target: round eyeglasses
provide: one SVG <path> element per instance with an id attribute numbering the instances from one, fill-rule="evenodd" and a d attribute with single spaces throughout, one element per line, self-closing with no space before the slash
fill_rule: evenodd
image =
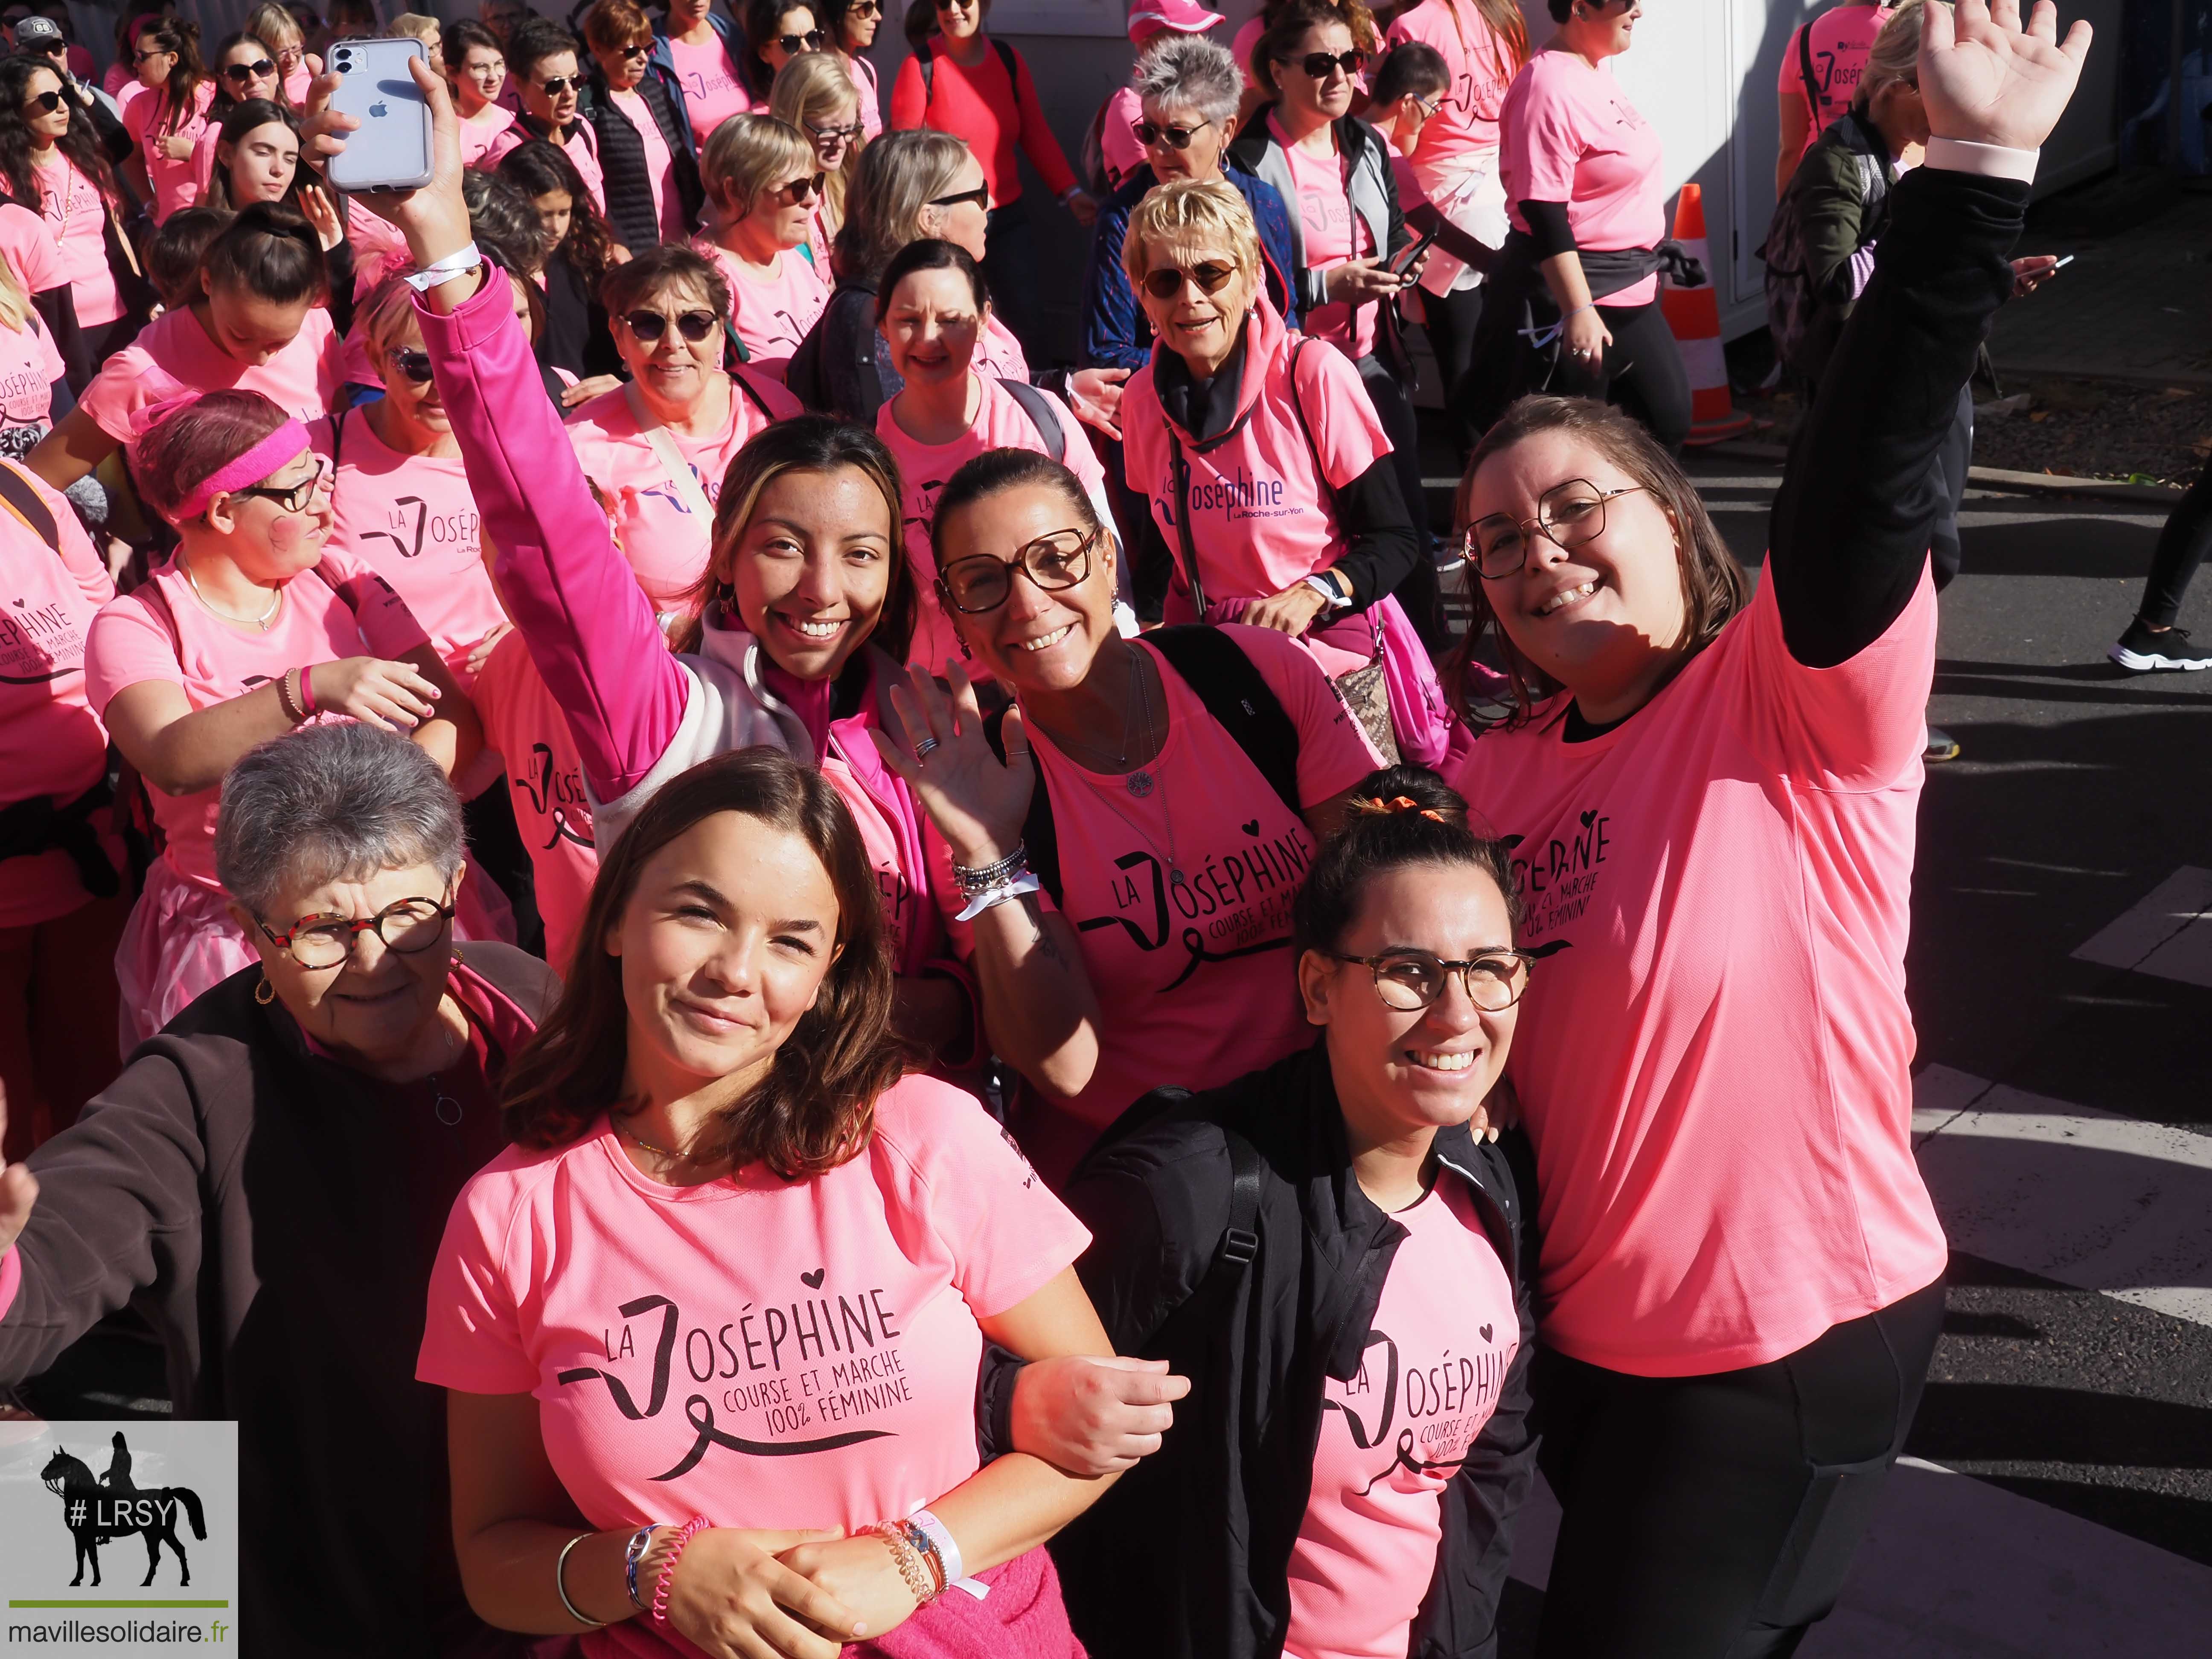
<path id="1" fill-rule="evenodd" d="M 718 328 L 720 318 L 711 310 L 687 310 L 672 319 L 658 312 L 641 309 L 624 313 L 621 319 L 641 343 L 650 345 L 659 343 L 672 324 L 685 342 L 696 345 L 704 343 Z"/>
<path id="2" fill-rule="evenodd" d="M 226 493 L 233 496 L 258 497 L 273 501 L 283 513 L 296 514 L 306 511 L 313 505 L 317 495 L 334 481 L 329 463 L 319 460 L 318 470 L 307 478 L 289 486 L 261 484 L 243 487 Z"/>
<path id="3" fill-rule="evenodd" d="M 302 917 L 281 936 L 256 918 L 264 935 L 303 968 L 318 970 L 340 967 L 350 956 L 358 936 L 374 931 L 386 949 L 400 954 L 418 954 L 433 949 L 444 939 L 456 908 L 453 904 L 421 897 L 402 899 L 366 919 L 314 915 Z"/>
<path id="4" fill-rule="evenodd" d="M 1571 550 L 1595 538 L 1605 528 L 1607 501 L 1618 496 L 1643 490 L 1644 485 L 1604 489 L 1584 479 L 1573 479 L 1552 487 L 1539 498 L 1537 516 L 1519 520 L 1508 514 L 1491 514 L 1470 525 L 1460 538 L 1459 550 L 1485 580 L 1498 580 L 1520 571 L 1528 558 L 1530 541 L 1526 532 L 1534 528 L 1563 550 Z"/>
<path id="5" fill-rule="evenodd" d="M 1339 961 L 1370 967 L 1378 996 L 1387 1007 L 1406 1012 L 1427 1008 L 1442 995 L 1449 977 L 1457 975 L 1470 1002 L 1483 1012 L 1499 1012 L 1513 1006 L 1527 990 L 1534 960 L 1523 951 L 1508 949 L 1488 951 L 1470 959 L 1450 961 L 1422 951 L 1404 948 L 1366 957 L 1327 952 Z"/>
<path id="6" fill-rule="evenodd" d="M 1013 574 L 1018 568 L 1039 589 L 1049 592 L 1065 591 L 1081 583 L 1089 575 L 1091 554 L 1103 530 L 1086 532 L 1072 527 L 1028 543 L 1010 561 L 983 555 L 960 559 L 943 568 L 937 580 L 941 597 L 955 609 L 967 615 L 982 615 L 1005 604 L 1012 591 Z"/>

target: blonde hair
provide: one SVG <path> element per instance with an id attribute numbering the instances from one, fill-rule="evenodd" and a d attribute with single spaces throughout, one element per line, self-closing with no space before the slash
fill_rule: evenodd
<path id="1" fill-rule="evenodd" d="M 1148 244 L 1154 239 L 1166 240 L 1186 234 L 1218 242 L 1232 254 L 1242 273 L 1256 282 L 1264 266 L 1255 224 L 1243 196 L 1224 179 L 1182 179 L 1158 185 L 1148 192 L 1131 212 L 1123 244 L 1122 264 L 1133 288 L 1140 289 L 1149 268 Z"/>
<path id="2" fill-rule="evenodd" d="M 812 145 L 800 129 L 773 116 L 742 115 L 729 117 L 715 127 L 708 138 L 701 161 L 702 179 L 709 199 L 726 222 L 748 216 L 760 191 L 790 180 L 796 168 L 811 176 L 816 161 Z"/>
<path id="3" fill-rule="evenodd" d="M 776 76 L 771 91 L 770 114 L 799 131 L 813 145 L 806 123 L 832 115 L 842 105 L 850 104 L 856 124 L 860 119 L 860 95 L 837 53 L 809 52 L 791 58 Z M 833 237 L 843 221 L 848 189 L 858 170 L 861 152 L 867 141 L 864 131 L 848 143 L 841 167 L 825 179 L 826 211 L 823 216 L 824 234 Z"/>
<path id="4" fill-rule="evenodd" d="M 392 19 L 385 32 L 387 38 L 411 37 L 427 42 L 441 35 L 442 26 L 438 19 L 433 16 L 409 12 L 401 14 Z"/>
<path id="5" fill-rule="evenodd" d="M 384 356 L 411 331 L 418 340 L 422 336 L 412 300 L 414 295 L 400 273 L 395 272 L 385 277 L 360 304 L 356 313 L 356 325 L 377 360 L 376 367 L 381 380 Z"/>
<path id="6" fill-rule="evenodd" d="M 19 332 L 24 330 L 33 312 L 32 301 L 9 262 L 0 258 L 0 321 L 11 330 Z"/>
<path id="7" fill-rule="evenodd" d="M 273 53 L 292 47 L 305 48 L 305 37 L 296 21 L 286 8 L 272 0 L 267 0 L 249 13 L 242 27 L 242 33 L 259 40 Z"/>
<path id="8" fill-rule="evenodd" d="M 1918 59 L 1923 0 L 1904 0 L 1882 26 L 1870 51 L 1851 105 L 1862 113 L 1870 108 L 1872 100 L 1889 85 L 1900 83 L 1917 86 Z M 1945 0 L 1933 0 L 1933 3 L 1945 4 Z"/>

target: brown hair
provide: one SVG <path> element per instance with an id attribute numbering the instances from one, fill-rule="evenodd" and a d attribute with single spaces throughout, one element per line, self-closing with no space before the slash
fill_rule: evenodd
<path id="1" fill-rule="evenodd" d="M 1689 478 L 1640 422 L 1608 405 L 1583 398 L 1528 395 L 1517 400 L 1475 446 L 1455 493 L 1455 524 L 1464 531 L 1472 483 L 1485 460 L 1541 433 L 1564 431 L 1596 449 L 1650 495 L 1678 528 L 1677 550 L 1685 609 L 1685 631 L 1676 669 L 1708 645 L 1749 599 L 1749 585 Z M 1473 617 L 1468 632 L 1444 665 L 1444 678 L 1457 710 L 1471 725 L 1517 726 L 1528 720 L 1534 703 L 1562 689 L 1520 654 L 1496 617 L 1484 585 L 1470 562 Z M 1488 703 L 1478 704 L 1468 691 L 1468 668 L 1485 629 L 1490 632 L 1513 693 L 1515 709 L 1500 720 Z"/>
<path id="2" fill-rule="evenodd" d="M 144 270 L 167 309 L 173 310 L 189 305 L 200 296 L 199 274 L 209 246 L 229 224 L 234 216 L 229 210 L 204 204 L 178 210 L 163 222 L 148 239 L 142 255 Z"/>
<path id="3" fill-rule="evenodd" d="M 161 16 L 147 25 L 133 44 L 133 70 L 137 54 L 151 50 L 174 53 L 177 58 L 164 84 L 157 131 L 165 135 L 174 134 L 198 113 L 194 103 L 198 85 L 208 77 L 198 51 L 199 32 L 197 23 L 175 16 Z"/>
<path id="4" fill-rule="evenodd" d="M 1350 33 L 1356 50 L 1372 55 L 1381 40 L 1370 10 L 1358 0 L 1291 0 L 1272 20 L 1255 40 L 1247 63 L 1255 82 L 1266 94 L 1279 98 L 1281 93 L 1273 74 L 1276 60 L 1286 57 L 1311 28 L 1330 23 L 1342 24 Z"/>
<path id="5" fill-rule="evenodd" d="M 731 314 L 732 300 L 727 283 L 717 264 L 683 243 L 664 242 L 639 252 L 629 260 L 610 266 L 599 282 L 599 301 L 610 317 L 619 317 L 678 283 L 690 284 L 702 293 L 718 318 L 726 320 Z"/>
<path id="6" fill-rule="evenodd" d="M 1399 765 L 1374 772 L 1353 787 L 1350 809 L 1341 827 L 1322 842 L 1291 906 L 1294 952 L 1332 951 L 1357 921 L 1367 884 L 1393 869 L 1418 865 L 1476 869 L 1491 877 L 1503 897 L 1510 924 L 1516 937 L 1524 913 L 1506 847 L 1471 827 L 1467 801 L 1431 769 L 1415 765 Z"/>
<path id="7" fill-rule="evenodd" d="M 131 472 L 144 503 L 166 520 L 201 483 L 278 430 L 290 418 L 285 410 L 259 392 L 222 390 L 205 393 L 188 405 L 165 416 L 133 442 Z"/>
<path id="8" fill-rule="evenodd" d="M 203 264 L 211 286 L 236 288 L 272 304 L 293 304 L 325 299 L 328 292 L 326 264 L 317 233 L 301 215 L 275 204 L 256 203 L 243 208 L 207 248 Z"/>
<path id="9" fill-rule="evenodd" d="M 907 1070 L 909 1052 L 890 1027 L 894 983 L 887 927 L 865 844 L 843 800 L 817 769 L 771 748 L 754 747 L 723 753 L 691 769 L 658 790 L 605 855 L 578 933 L 578 945 L 558 1004 L 507 1066 L 501 1091 L 505 1129 L 511 1139 L 528 1147 L 550 1148 L 574 1142 L 601 1111 L 618 1107 L 627 1058 L 628 1011 L 618 962 L 604 944 L 634 898 L 642 869 L 656 854 L 710 816 L 731 811 L 805 841 L 821 861 L 838 896 L 837 950 L 814 1002 L 775 1054 L 767 1077 L 719 1115 L 719 1152 L 736 1166 L 757 1161 L 792 1182 L 821 1174 L 856 1157 L 869 1144 L 875 1100 Z"/>
<path id="10" fill-rule="evenodd" d="M 653 37 L 652 25 L 635 0 L 595 0 L 582 19 L 582 33 L 586 45 L 595 51 L 610 51 L 633 45 L 649 44 Z"/>

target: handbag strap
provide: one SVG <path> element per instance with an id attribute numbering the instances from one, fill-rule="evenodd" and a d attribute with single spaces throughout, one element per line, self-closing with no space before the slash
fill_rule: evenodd
<path id="1" fill-rule="evenodd" d="M 687 510 L 706 525 L 711 526 L 715 513 L 696 474 L 665 426 L 645 407 L 635 380 L 624 385 L 625 402 Z"/>
<path id="2" fill-rule="evenodd" d="M 1205 620 L 1207 604 L 1199 573 L 1197 557 L 1190 527 L 1190 469 L 1179 436 L 1169 424 L 1171 480 L 1176 495 L 1176 532 L 1183 572 L 1199 620 Z"/>

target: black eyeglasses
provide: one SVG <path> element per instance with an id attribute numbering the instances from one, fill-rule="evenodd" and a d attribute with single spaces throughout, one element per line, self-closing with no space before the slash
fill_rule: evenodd
<path id="1" fill-rule="evenodd" d="M 1563 550 L 1572 550 L 1602 533 L 1606 521 L 1606 503 L 1616 496 L 1641 490 L 1642 485 L 1604 490 L 1584 479 L 1572 479 L 1550 488 L 1539 499 L 1537 517 L 1522 521 L 1508 514 L 1491 514 L 1469 526 L 1460 538 L 1461 555 L 1472 561 L 1482 578 L 1497 580 L 1519 571 L 1526 562 L 1530 543 L 1524 532 L 1533 526 Z"/>
<path id="2" fill-rule="evenodd" d="M 622 319 L 636 339 L 646 345 L 659 343 L 672 320 L 656 312 L 641 309 L 625 313 Z M 703 343 L 717 329 L 720 320 L 715 313 L 704 309 L 686 311 L 672 321 L 685 342 L 694 344 Z"/>
<path id="3" fill-rule="evenodd" d="M 223 77 L 235 83 L 243 84 L 253 78 L 272 76 L 276 73 L 276 65 L 270 60 L 263 59 L 248 64 L 236 64 L 227 65 L 222 70 Z"/>
<path id="4" fill-rule="evenodd" d="M 795 206 L 810 198 L 819 198 L 824 192 L 826 173 L 818 172 L 811 175 L 788 181 L 780 185 L 770 187 L 770 192 L 781 205 Z"/>
<path id="5" fill-rule="evenodd" d="M 427 351 L 395 347 L 388 354 L 395 367 L 410 380 L 417 384 L 427 384 L 434 379 L 431 361 Z"/>
<path id="6" fill-rule="evenodd" d="M 156 48 L 149 50 L 140 50 L 134 52 L 133 58 L 134 64 L 142 64 L 160 57 L 174 55 L 171 49 Z"/>
<path id="7" fill-rule="evenodd" d="M 538 84 L 544 95 L 549 99 L 559 98 L 572 88 L 580 88 L 582 82 L 581 75 L 551 77 Z"/>
<path id="8" fill-rule="evenodd" d="M 1004 605 L 1011 592 L 1014 571 L 1019 569 L 1040 589 L 1050 592 L 1064 591 L 1081 583 L 1089 575 L 1091 554 L 1103 531 L 1085 532 L 1071 528 L 1029 542 L 1009 561 L 982 555 L 957 560 L 941 569 L 937 584 L 942 599 L 963 614 L 981 616 Z"/>
<path id="9" fill-rule="evenodd" d="M 57 89 L 29 97 L 21 106 L 22 112 L 26 116 L 51 113 L 61 108 L 64 101 L 62 94 Z"/>
<path id="10" fill-rule="evenodd" d="M 805 34 L 786 34 L 776 38 L 775 43 L 786 54 L 797 55 L 803 52 L 819 51 L 827 39 L 823 31 L 816 28 Z"/>
<path id="11" fill-rule="evenodd" d="M 1334 70 L 1340 70 L 1347 76 L 1356 75 L 1364 64 L 1365 53 L 1352 49 L 1339 55 L 1319 52 L 1308 53 L 1298 58 L 1279 58 L 1277 62 L 1295 64 L 1309 77 L 1316 80 L 1326 79 Z"/>
<path id="12" fill-rule="evenodd" d="M 1187 149 L 1197 132 L 1214 124 L 1209 119 L 1191 127 L 1164 125 L 1146 119 L 1132 122 L 1132 131 L 1141 145 L 1150 147 L 1164 141 L 1171 148 L 1179 152 Z"/>
<path id="13" fill-rule="evenodd" d="M 1367 957 L 1327 952 L 1339 961 L 1370 967 L 1378 995 L 1386 1006 L 1405 1012 L 1426 1008 L 1441 996 L 1449 977 L 1457 975 L 1471 1004 L 1485 1012 L 1498 1012 L 1513 1006 L 1526 991 L 1533 959 L 1517 950 L 1502 949 L 1465 960 L 1445 960 L 1426 951 L 1405 948 Z"/>
<path id="14" fill-rule="evenodd" d="M 362 933 L 374 932 L 387 949 L 401 954 L 421 954 L 439 945 L 456 910 L 453 904 L 421 897 L 399 900 L 367 920 L 315 915 L 301 918 L 286 934 L 277 934 L 257 917 L 257 923 L 273 945 L 287 951 L 302 968 L 325 970 L 343 964 L 352 953 L 355 942 Z"/>
<path id="15" fill-rule="evenodd" d="M 649 44 L 625 46 L 618 49 L 621 57 L 626 60 L 643 60 L 650 56 L 651 47 Z"/>
<path id="16" fill-rule="evenodd" d="M 988 182 L 969 191 L 931 199 L 927 205 L 943 208 L 948 208 L 965 204 L 970 204 L 988 211 L 989 204 L 989 189 Z"/>
<path id="17" fill-rule="evenodd" d="M 1188 267 L 1165 267 L 1148 271 L 1142 283 L 1147 294 L 1162 301 L 1180 297 L 1187 282 L 1194 283 L 1204 295 L 1211 296 L 1218 293 L 1237 273 L 1236 266 L 1206 260 Z"/>
<path id="18" fill-rule="evenodd" d="M 316 496 L 329 483 L 331 476 L 326 462 L 307 478 L 289 487 L 262 484 L 243 487 L 226 493 L 234 497 L 260 497 L 272 501 L 285 513 L 296 514 L 307 511 L 313 504 Z"/>
<path id="19" fill-rule="evenodd" d="M 856 120 L 845 125 L 822 127 L 809 122 L 802 123 L 809 135 L 818 143 L 833 139 L 849 142 L 860 137 L 865 132 L 865 126 Z"/>

